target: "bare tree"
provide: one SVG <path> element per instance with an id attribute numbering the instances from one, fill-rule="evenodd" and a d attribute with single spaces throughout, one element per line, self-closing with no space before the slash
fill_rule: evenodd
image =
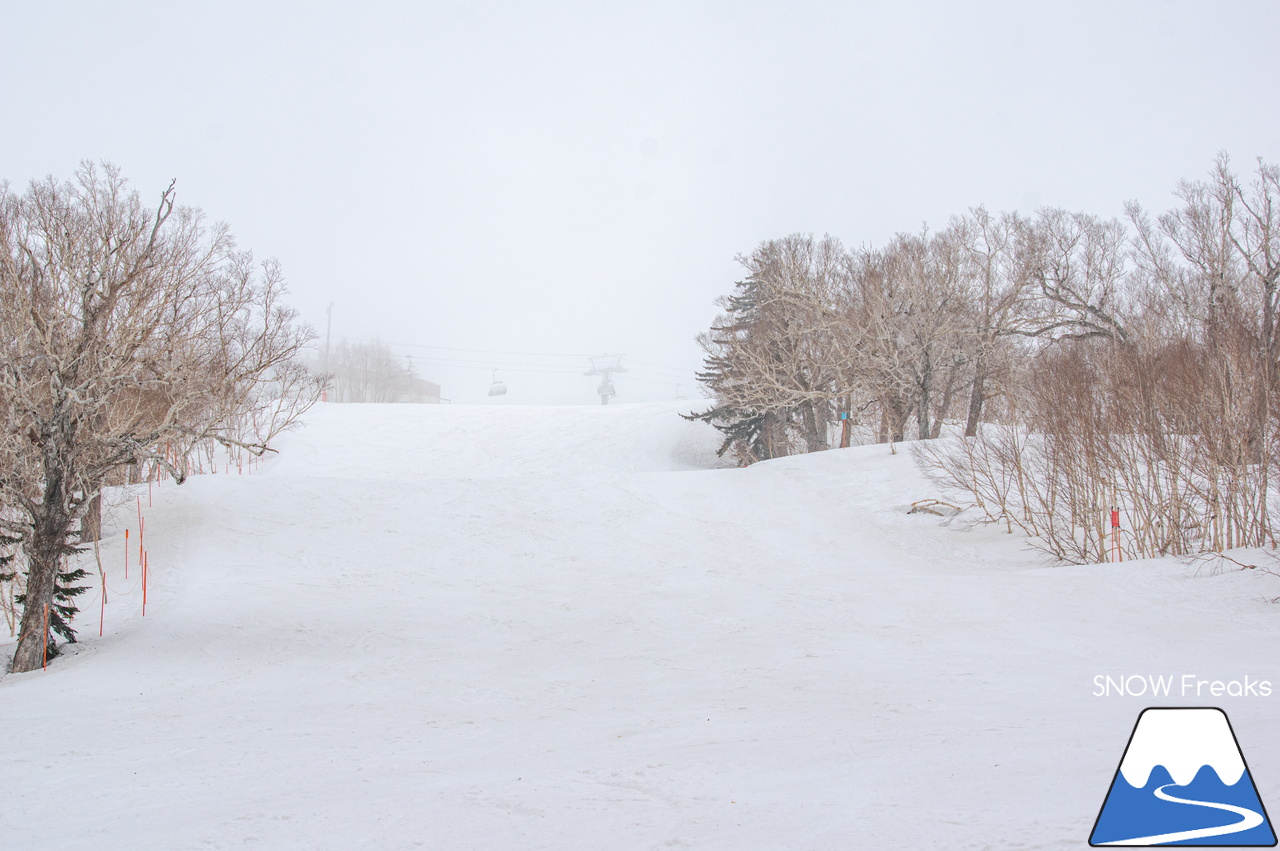
<path id="1" fill-rule="evenodd" d="M 916 436 L 922 439 L 934 436 L 958 386 L 963 361 L 959 246 L 949 234 L 922 234 L 898 234 L 884 250 L 863 250 L 849 257 L 850 270 L 839 313 L 843 321 L 836 336 L 838 356 L 842 364 L 842 383 L 851 397 L 863 396 L 874 400 L 880 416 L 879 439 L 897 441 L 905 439 L 908 424 L 914 415 Z"/>
<path id="2" fill-rule="evenodd" d="M 1027 333 L 1051 339 L 1105 337 L 1125 342 L 1129 336 L 1124 324 L 1124 312 L 1127 306 L 1125 286 L 1128 258 L 1128 233 L 1123 223 L 1117 220 L 1106 220 L 1084 213 L 1046 207 L 1025 232 L 1025 260 L 1027 271 L 1046 303 L 1047 314 L 1043 323 Z"/>
<path id="3" fill-rule="evenodd" d="M 21 196 L 0 185 L 0 423 L 1 532 L 20 540 L 24 566 L 24 606 L 12 671 L 32 671 L 56 648 L 51 632 L 75 640 L 69 621 L 75 610 L 59 579 L 77 521 L 121 468 L 147 463 L 163 469 L 181 483 L 196 445 L 210 440 L 256 453 L 266 452 L 269 439 L 315 400 L 318 387 L 295 360 L 311 334 L 279 300 L 285 289 L 278 265 L 237 251 L 225 225 L 208 225 L 197 209 L 176 206 L 172 184 L 149 212 L 114 167 L 83 164 L 72 182 L 36 181 Z"/>
<path id="4" fill-rule="evenodd" d="M 988 401 L 1005 392 L 1016 360 L 1029 354 L 1020 340 L 1036 335 L 1047 323 L 1047 311 L 1037 291 L 1033 289 L 1026 260 L 1029 223 L 1015 213 L 993 215 L 981 206 L 953 220 L 947 231 L 962 251 L 959 307 L 963 314 L 963 347 L 969 370 L 969 395 L 964 432 L 969 437 L 976 435 Z"/>

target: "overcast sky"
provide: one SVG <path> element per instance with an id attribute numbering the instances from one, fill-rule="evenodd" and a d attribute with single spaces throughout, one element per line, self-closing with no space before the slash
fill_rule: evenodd
<path id="1" fill-rule="evenodd" d="M 715 318 L 714 300 L 740 277 L 734 258 L 765 239 L 797 232 L 830 233 L 850 244 L 881 243 L 894 232 L 939 225 L 973 205 L 1029 211 L 1046 204 L 1117 216 L 1126 198 L 1163 210 L 1178 179 L 1204 176 L 1220 149 L 1245 171 L 1257 156 L 1280 162 L 1280 112 L 1278 108 L 1280 2 L 863 3 L 482 3 L 56 2 L 3 3 L 1 178 L 18 187 L 49 174 L 67 178 L 85 158 L 115 162 L 150 201 L 176 176 L 180 200 L 230 224 L 242 247 L 282 260 L 296 305 L 323 337 L 331 300 L 334 339 L 383 339 L 456 402 L 486 401 L 493 367 L 511 388 L 503 403 L 598 403 L 586 355 L 623 352 L 631 372 L 617 377 L 618 403 L 697 395 L 691 372 L 702 362 L 694 337 Z"/>

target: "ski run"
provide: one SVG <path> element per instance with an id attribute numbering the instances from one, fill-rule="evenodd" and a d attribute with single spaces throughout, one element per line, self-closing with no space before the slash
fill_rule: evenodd
<path id="1" fill-rule="evenodd" d="M 76 623 L 82 640 L 42 672 L 0 677 L 0 750 L 9 784 L 0 829 L 6 849 L 694 849 L 1083 848 L 1136 718 L 1147 702 L 1179 705 L 1183 681 L 1280 683 L 1279 579 L 1168 559 L 1082 566 L 1053 564 L 1001 528 L 907 512 L 914 501 L 943 496 L 916 468 L 908 446 L 871 445 L 735 467 L 716 457 L 717 432 L 676 416 L 689 402 L 599 407 L 320 405 L 254 472 L 196 476 L 183 485 L 113 489 L 101 549 L 109 596 L 101 607 L 96 565 Z M 1229 714 L 1265 802 L 1280 802 L 1280 740 L 1274 728 L 1278 695 L 1210 693 L 1208 684 L 1183 705 L 1221 705 Z M 141 503 L 150 573 L 145 618 L 135 562 L 124 578 L 125 530 L 134 546 Z M 1132 692 L 1155 677 L 1169 677 L 1171 696 Z M 1261 552 L 1236 557 L 1271 564 Z"/>

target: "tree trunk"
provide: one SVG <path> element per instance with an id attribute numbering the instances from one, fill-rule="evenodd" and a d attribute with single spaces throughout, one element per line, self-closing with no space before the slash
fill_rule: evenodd
<path id="1" fill-rule="evenodd" d="M 780 423 L 780 419 L 775 413 L 769 413 L 764 416 L 759 439 L 759 460 L 768 460 L 779 456 L 780 437 L 778 433 L 785 430 Z"/>
<path id="2" fill-rule="evenodd" d="M 71 521 L 67 510 L 64 494 L 65 478 L 56 473 L 48 476 L 43 500 L 30 537 L 24 544 L 28 565 L 24 609 L 17 646 L 11 669 L 15 674 L 40 669 L 46 662 L 49 642 L 49 614 L 53 601 L 56 582 Z"/>
<path id="3" fill-rule="evenodd" d="M 930 407 L 932 386 L 933 368 L 930 357 L 926 353 L 918 384 L 920 395 L 917 412 L 918 439 L 927 439 L 931 433 L 929 426 L 930 422 Z"/>
<path id="4" fill-rule="evenodd" d="M 976 366 L 975 376 L 972 387 L 964 436 L 969 437 L 975 437 L 985 400 L 985 369 L 980 360 Z"/>
<path id="5" fill-rule="evenodd" d="M 882 401 L 882 421 L 880 442 L 903 442 L 905 438 L 905 430 L 910 411 L 910 402 L 897 396 L 889 396 L 887 401 Z"/>
<path id="6" fill-rule="evenodd" d="M 102 534 L 102 495 L 99 490 L 90 500 L 80 522 L 80 541 L 87 543 L 101 540 Z"/>
<path id="7" fill-rule="evenodd" d="M 942 397 L 934 411 L 930 437 L 934 439 L 939 438 L 947 414 L 950 410 L 952 401 L 955 392 L 957 368 L 954 364 L 946 373 L 946 381 Z"/>
<path id="8" fill-rule="evenodd" d="M 817 403 L 807 402 L 802 407 L 802 417 L 805 429 L 806 451 L 811 452 L 829 449 L 829 442 L 826 433 L 826 421 L 825 416 L 820 415 Z"/>

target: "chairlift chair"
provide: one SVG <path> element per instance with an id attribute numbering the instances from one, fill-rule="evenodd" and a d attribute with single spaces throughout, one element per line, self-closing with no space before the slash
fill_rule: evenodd
<path id="1" fill-rule="evenodd" d="M 489 397 L 505 395 L 507 392 L 507 388 L 505 382 L 498 380 L 496 376 L 496 368 L 493 372 L 492 382 L 488 392 Z"/>

